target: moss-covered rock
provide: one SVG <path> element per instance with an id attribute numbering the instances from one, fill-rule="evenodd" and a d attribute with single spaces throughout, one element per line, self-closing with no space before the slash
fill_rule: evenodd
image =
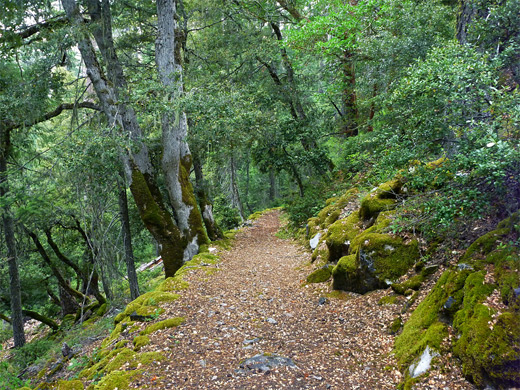
<path id="1" fill-rule="evenodd" d="M 329 280 L 332 274 L 333 265 L 325 265 L 324 266 L 316 270 L 309 275 L 306 279 L 307 283 L 321 283 L 325 282 Z"/>
<path id="2" fill-rule="evenodd" d="M 401 335 L 396 339 L 394 350 L 396 357 L 401 368 L 407 369 L 414 359 L 420 355 L 428 345 L 435 350 L 440 350 L 441 343 L 447 334 L 446 322 L 442 321 L 442 315 L 443 307 L 450 297 L 454 297 L 456 307 L 460 307 L 462 300 L 464 283 L 468 275 L 468 271 L 445 271 L 432 290 L 412 314 L 409 320 L 405 323 Z"/>
<path id="3" fill-rule="evenodd" d="M 418 290 L 423 282 L 425 278 L 422 274 L 418 274 L 401 283 L 393 283 L 391 286 L 392 290 L 396 292 L 397 294 L 406 295 L 405 293 L 410 290 Z"/>
<path id="4" fill-rule="evenodd" d="M 329 259 L 330 255 L 329 254 L 329 250 L 323 238 L 319 241 L 319 242 L 317 246 L 314 250 L 311 257 L 311 261 L 313 262 L 322 263 L 326 263 Z"/>
<path id="5" fill-rule="evenodd" d="M 141 348 L 149 344 L 150 342 L 150 340 L 148 336 L 136 336 L 133 341 L 134 349 L 135 351 L 139 351 Z"/>
<path id="6" fill-rule="evenodd" d="M 349 251 L 351 243 L 358 234 L 362 232 L 362 228 L 359 225 L 359 215 L 357 211 L 355 211 L 347 217 L 337 221 L 330 226 L 329 227 L 327 233 L 324 238 L 324 240 L 328 249 L 328 257 L 326 260 L 329 262 L 334 262 L 338 260 L 342 257 L 349 254 Z"/>
<path id="7" fill-rule="evenodd" d="M 148 335 L 160 330 L 168 328 L 170 328 L 178 326 L 184 322 L 184 318 L 182 317 L 175 317 L 177 318 L 172 318 L 152 324 L 147 327 L 142 331 L 141 330 L 141 335 Z"/>
<path id="8" fill-rule="evenodd" d="M 154 313 L 160 303 L 169 302 L 173 301 L 179 298 L 179 295 L 165 291 L 152 291 L 138 297 L 138 298 L 128 304 L 123 312 L 119 313 L 115 318 L 114 321 L 116 324 L 124 320 L 128 317 L 135 311 L 137 314 L 145 316 Z"/>
<path id="9" fill-rule="evenodd" d="M 405 274 L 409 269 L 419 258 L 418 242 L 414 240 L 405 240 L 400 237 L 386 234 L 372 233 L 365 233 L 355 238 L 355 254 L 342 258 L 333 272 L 333 288 L 360 293 L 365 293 L 372 290 L 385 287 L 392 281 Z"/>
<path id="10" fill-rule="evenodd" d="M 471 274 L 467 279 L 464 288 L 464 299 L 462 308 L 455 314 L 453 324 L 455 329 L 459 332 L 460 336 L 454 345 L 454 351 L 462 361 L 464 374 L 471 378 L 478 386 L 483 386 L 490 381 L 503 386 L 517 386 L 520 382 L 520 316 L 518 312 L 506 312 L 501 314 L 489 306 L 485 302 L 495 289 L 495 285 L 485 283 L 485 270 Z M 493 316 L 497 316 L 495 322 Z"/>
<path id="11" fill-rule="evenodd" d="M 321 210 L 318 214 L 317 219 L 312 223 L 318 225 L 322 228 L 325 228 L 335 222 L 341 214 L 343 210 L 348 204 L 352 202 L 357 201 L 358 191 L 357 189 L 349 189 L 346 193 L 339 197 L 330 198 L 326 202 L 326 207 Z"/>
<path id="12" fill-rule="evenodd" d="M 362 199 L 359 213 L 361 218 L 365 221 L 377 216 L 380 212 L 395 209 L 397 202 L 397 197 L 401 192 L 403 185 L 402 181 L 398 178 L 382 184 L 380 186 L 368 194 Z"/>
<path id="13" fill-rule="evenodd" d="M 114 371 L 103 377 L 94 387 L 95 390 L 123 390 L 128 389 L 132 378 L 142 372 L 142 370 L 135 370 L 131 371 Z"/>

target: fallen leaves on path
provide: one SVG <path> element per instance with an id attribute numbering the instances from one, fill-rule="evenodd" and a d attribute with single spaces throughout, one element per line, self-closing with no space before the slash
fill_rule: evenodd
<path id="1" fill-rule="evenodd" d="M 178 328 L 161 330 L 150 336 L 151 343 L 140 351 L 162 351 L 167 359 L 150 367 L 131 384 L 131 388 L 176 389 L 394 389 L 402 378 L 392 354 L 393 338 L 387 330 L 391 322 L 400 312 L 400 305 L 377 305 L 380 298 L 389 292 L 382 290 L 363 295 L 344 293 L 344 299 L 324 299 L 323 286 L 302 286 L 301 282 L 309 272 L 309 254 L 289 240 L 280 239 L 274 235 L 279 227 L 279 212 L 270 212 L 239 233 L 231 250 L 220 254 L 221 258 L 217 272 L 210 275 L 203 269 L 193 270 L 187 278 L 190 284 L 189 289 L 182 292 L 180 299 L 164 306 L 166 311 L 161 317 L 185 317 L 186 321 Z M 259 355 L 290 358 L 296 367 L 282 366 L 247 369 L 243 364 L 246 359 Z"/>

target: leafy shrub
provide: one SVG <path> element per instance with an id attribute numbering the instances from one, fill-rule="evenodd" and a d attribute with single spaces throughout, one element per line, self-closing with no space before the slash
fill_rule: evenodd
<path id="1" fill-rule="evenodd" d="M 22 347 L 14 350 L 12 360 L 13 366 L 18 367 L 20 370 L 32 364 L 44 356 L 53 348 L 56 344 L 51 340 L 43 338 L 45 339 L 34 340 L 26 344 Z"/>

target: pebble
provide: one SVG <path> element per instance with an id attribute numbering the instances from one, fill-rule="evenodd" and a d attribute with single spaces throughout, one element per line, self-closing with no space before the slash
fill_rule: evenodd
<path id="1" fill-rule="evenodd" d="M 274 319 L 270 317 L 268 319 L 267 317 L 267 322 L 271 324 L 277 324 L 277 321 Z"/>

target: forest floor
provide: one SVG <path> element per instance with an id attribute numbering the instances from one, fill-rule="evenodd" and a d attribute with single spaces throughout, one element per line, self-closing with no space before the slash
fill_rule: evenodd
<path id="1" fill-rule="evenodd" d="M 401 311 L 401 304 L 378 305 L 380 298 L 390 294 L 390 290 L 380 290 L 364 295 L 343 293 L 330 295 L 327 284 L 304 285 L 305 278 L 311 271 L 310 255 L 293 241 L 275 236 L 280 226 L 279 211 L 266 214 L 238 234 L 231 250 L 220 253 L 218 271 L 210 275 L 203 269 L 193 270 L 186 278 L 191 286 L 181 294 L 181 298 L 164 306 L 166 311 L 161 317 L 185 317 L 186 321 L 178 327 L 159 331 L 151 335 L 151 343 L 142 348 L 140 352 L 159 351 L 167 358 L 147 368 L 144 374 L 135 377 L 130 388 L 182 389 L 395 389 L 402 377 L 392 353 L 394 337 L 387 332 L 391 322 Z M 475 389 L 472 385 L 465 381 L 456 366 L 439 368 L 415 386 L 419 389 Z M 245 360 L 261 354 L 260 362 Z M 271 362 L 286 363 L 274 367 Z"/>

